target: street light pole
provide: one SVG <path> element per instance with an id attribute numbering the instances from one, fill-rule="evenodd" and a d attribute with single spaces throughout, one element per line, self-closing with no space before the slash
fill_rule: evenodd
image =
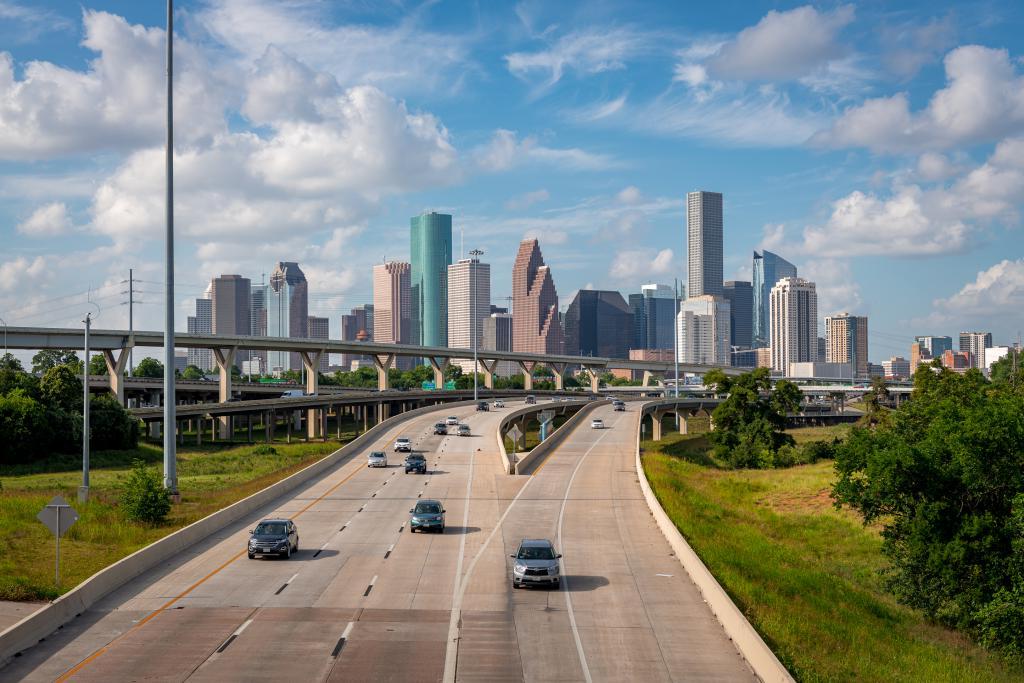
<path id="1" fill-rule="evenodd" d="M 90 483 L 89 479 L 90 463 L 90 402 L 89 369 L 90 358 L 89 337 L 91 326 L 91 313 L 87 313 L 85 320 L 84 352 L 83 373 L 83 416 L 82 439 L 82 484 L 78 492 L 78 501 L 83 502 L 88 501 Z"/>
<path id="2" fill-rule="evenodd" d="M 6 322 L 3 318 L 0 318 L 0 323 L 2 323 L 4 327 L 4 356 L 8 355 L 7 330 L 8 326 Z"/>
<path id="3" fill-rule="evenodd" d="M 164 413 L 163 436 L 164 458 L 164 486 L 176 500 L 179 494 L 176 467 L 176 409 L 174 363 L 174 248 L 173 175 L 173 103 L 172 94 L 173 72 L 173 0 L 167 0 L 166 63 L 166 98 L 165 203 L 166 216 L 165 235 L 165 318 L 164 345 Z"/>
<path id="4" fill-rule="evenodd" d="M 473 366 L 474 370 L 473 375 L 474 401 L 478 401 L 478 356 L 477 352 L 478 340 L 478 331 L 476 309 L 477 300 L 476 289 L 477 285 L 474 271 L 478 271 L 479 267 L 478 258 L 485 253 L 479 249 L 473 249 L 470 253 L 471 257 L 469 273 L 471 282 L 471 330 L 473 354 Z"/>

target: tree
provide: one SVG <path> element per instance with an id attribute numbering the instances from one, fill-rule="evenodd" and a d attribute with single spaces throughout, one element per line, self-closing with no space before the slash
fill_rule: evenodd
<path id="1" fill-rule="evenodd" d="M 60 365 L 69 364 L 73 366 L 78 366 L 79 372 L 81 368 L 81 362 L 75 351 L 67 349 L 43 349 L 36 353 L 32 359 L 32 372 L 41 375 L 51 368 Z"/>
<path id="2" fill-rule="evenodd" d="M 871 387 L 864 396 L 865 415 L 862 419 L 862 425 L 874 428 L 888 420 L 889 409 L 883 403 L 887 401 L 889 397 L 889 393 L 887 385 L 883 377 L 873 377 Z"/>
<path id="3" fill-rule="evenodd" d="M 0 397 L 0 432 L 3 436 L 0 440 L 0 463 L 5 465 L 30 461 L 40 451 L 39 435 L 46 435 L 47 425 L 45 408 L 21 389 L 15 389 L 10 393 Z"/>
<path id="4" fill-rule="evenodd" d="M 170 511 L 170 493 L 162 487 L 160 478 L 155 469 L 147 467 L 143 461 L 135 460 L 127 480 L 123 486 L 120 501 L 120 506 L 123 513 L 128 519 L 154 524 L 162 522 Z"/>
<path id="5" fill-rule="evenodd" d="M 734 467 L 761 468 L 774 466 L 780 447 L 794 445 L 793 438 L 784 432 L 788 413 L 794 412 L 799 408 L 801 397 L 800 389 L 789 381 L 779 381 L 773 389 L 768 369 L 760 368 L 736 377 L 730 377 L 715 369 L 704 376 L 705 385 L 714 386 L 716 393 L 728 395 L 713 412 L 714 429 L 710 434 L 716 456 Z"/>
<path id="6" fill-rule="evenodd" d="M 163 364 L 151 357 L 146 357 L 135 366 L 134 376 L 139 377 L 159 378 L 163 377 L 164 371 Z"/>
<path id="7" fill-rule="evenodd" d="M 1024 387 L 1024 367 L 1022 367 L 1022 362 L 1024 358 L 1019 350 L 1011 348 L 1008 354 L 991 365 L 990 372 L 990 379 L 995 385 L 1008 384 L 1016 388 L 1020 388 Z"/>
<path id="8" fill-rule="evenodd" d="M 70 365 L 63 364 L 52 367 L 46 371 L 40 382 L 40 391 L 42 400 L 48 407 L 71 413 L 78 413 L 82 411 L 83 385 L 78 375 L 74 373 Z"/>
<path id="9" fill-rule="evenodd" d="M 114 449 L 123 450 L 137 447 L 139 430 L 137 421 L 131 417 L 119 402 L 111 394 L 105 394 L 92 398 L 90 405 L 90 445 L 96 449 Z"/>
<path id="10" fill-rule="evenodd" d="M 1024 654 L 1024 523 L 1024 396 L 1007 386 L 992 387 L 976 369 L 962 375 L 927 365 L 916 372 L 911 400 L 876 429 L 854 428 L 848 440 L 836 448 L 836 481 L 832 491 L 838 505 L 845 504 L 862 514 L 865 524 L 882 523 L 883 551 L 891 563 L 887 584 L 900 602 L 919 609 L 936 622 L 969 631 L 985 644 L 1017 657 Z"/>
<path id="11" fill-rule="evenodd" d="M 89 363 L 89 375 L 107 375 L 107 368 L 105 360 L 102 354 L 96 354 L 91 356 Z"/>
<path id="12" fill-rule="evenodd" d="M 6 352 L 0 359 L 0 370 L 10 370 L 22 372 L 23 368 L 22 363 L 12 353 Z"/>
<path id="13" fill-rule="evenodd" d="M 188 380 L 202 380 L 206 378 L 204 373 L 197 365 L 188 365 L 182 374 L 182 378 Z"/>

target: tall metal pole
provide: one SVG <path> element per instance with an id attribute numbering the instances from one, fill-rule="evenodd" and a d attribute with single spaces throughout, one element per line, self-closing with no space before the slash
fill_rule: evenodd
<path id="1" fill-rule="evenodd" d="M 133 336 L 133 269 L 129 269 L 129 337 L 131 341 L 131 346 L 129 346 L 129 375 L 133 375 L 133 349 L 134 345 Z"/>
<path id="2" fill-rule="evenodd" d="M 674 307 L 675 311 L 674 322 L 674 342 L 675 348 L 674 352 L 675 378 L 675 398 L 679 397 L 679 358 L 681 349 L 679 347 L 679 315 L 680 311 L 679 302 L 679 285 L 678 278 L 674 278 Z"/>
<path id="3" fill-rule="evenodd" d="M 7 325 L 6 321 L 2 318 L 0 318 L 0 323 L 2 323 L 4 327 L 4 354 L 5 358 L 8 353 L 9 353 L 8 349 L 7 336 Z"/>
<path id="4" fill-rule="evenodd" d="M 163 436 L 164 458 L 164 487 L 174 496 L 178 496 L 178 484 L 176 470 L 176 411 L 174 363 L 174 259 L 173 200 L 173 103 L 172 94 L 173 72 L 173 0 L 167 0 L 166 63 L 166 127 L 165 174 L 166 189 L 165 284 L 164 378 L 164 413 Z"/>
<path id="5" fill-rule="evenodd" d="M 474 401 L 478 401 L 478 355 L 477 350 L 478 342 L 477 338 L 476 291 L 477 286 L 475 276 L 479 270 L 478 258 L 485 253 L 479 249 L 473 249 L 470 253 L 471 257 L 470 266 L 471 302 L 471 324 L 470 329 L 472 338 L 473 358 L 473 375 Z"/>
<path id="6" fill-rule="evenodd" d="M 90 402 L 89 369 L 90 358 L 89 337 L 91 326 L 91 313 L 87 313 L 85 320 L 84 352 L 83 375 L 83 416 L 82 439 L 82 484 L 78 492 L 78 501 L 83 502 L 88 501 L 90 483 L 89 479 L 90 461 Z"/>

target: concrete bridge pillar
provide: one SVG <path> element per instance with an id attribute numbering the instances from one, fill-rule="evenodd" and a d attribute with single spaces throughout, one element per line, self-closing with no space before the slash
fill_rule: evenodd
<path id="1" fill-rule="evenodd" d="M 555 388 L 558 392 L 564 390 L 564 376 L 567 364 L 563 363 L 554 363 L 552 362 L 547 364 L 554 374 L 555 382 Z"/>
<path id="2" fill-rule="evenodd" d="M 524 380 L 524 389 L 528 391 L 533 390 L 533 377 L 532 372 L 535 365 L 534 361 L 516 361 L 522 371 Z"/>
<path id="3" fill-rule="evenodd" d="M 317 395 L 319 391 L 319 362 L 325 350 L 299 351 L 305 370 L 306 383 L 305 390 L 307 395 Z M 312 408 L 307 410 L 307 438 L 316 438 L 324 432 L 321 428 L 323 409 Z"/>
<path id="4" fill-rule="evenodd" d="M 128 349 L 122 349 L 115 361 L 112 350 L 103 350 L 102 352 L 108 374 L 110 389 L 122 406 L 125 405 L 124 371 L 129 357 Z"/>
<path id="5" fill-rule="evenodd" d="M 479 362 L 482 367 L 482 371 L 484 375 L 484 386 L 488 389 L 494 389 L 494 377 L 498 362 L 497 360 L 485 359 L 480 358 Z"/>
<path id="6" fill-rule="evenodd" d="M 378 390 L 383 391 L 389 389 L 389 383 L 388 372 L 395 360 L 395 354 L 374 354 L 372 358 L 378 373 Z"/>
<path id="7" fill-rule="evenodd" d="M 443 357 L 428 357 L 428 360 L 434 372 L 434 383 L 437 390 L 443 389 L 445 380 L 444 372 L 448 363 L 448 359 Z"/>
<path id="8" fill-rule="evenodd" d="M 600 379 L 597 367 L 585 367 L 584 370 L 589 375 L 590 381 L 590 391 L 595 394 L 599 392 L 600 386 Z"/>
<path id="9" fill-rule="evenodd" d="M 667 413 L 667 411 L 660 410 L 656 410 L 651 412 L 652 420 L 652 439 L 655 441 L 659 441 L 663 438 L 662 427 L 662 422 L 663 418 Z"/>
<path id="10" fill-rule="evenodd" d="M 219 373 L 219 392 L 218 401 L 223 403 L 231 399 L 232 389 L 232 375 L 231 370 L 234 364 L 237 349 L 232 347 L 223 349 L 217 348 L 212 349 Z M 220 428 L 220 438 L 227 438 L 232 428 L 233 417 L 226 415 L 219 418 Z"/>

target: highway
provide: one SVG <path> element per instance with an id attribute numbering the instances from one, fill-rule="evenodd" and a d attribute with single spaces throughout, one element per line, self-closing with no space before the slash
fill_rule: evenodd
<path id="1" fill-rule="evenodd" d="M 595 410 L 609 428 L 589 430 L 589 418 L 531 475 L 513 477 L 502 472 L 494 434 L 503 413 L 519 405 L 511 402 L 507 409 L 477 414 L 471 407 L 444 408 L 391 429 L 371 448 L 388 450 L 391 468 L 367 469 L 364 452 L 244 522 L 205 540 L 173 562 L 134 579 L 0 671 L 3 680 L 119 681 L 148 679 L 174 681 L 311 680 L 348 681 L 753 680 L 753 676 L 674 557 L 643 501 L 633 464 L 639 411 L 615 413 L 605 405 Z M 563 556 L 561 590 L 512 589 L 509 556 L 523 537 L 551 538 Z M 244 549 L 248 531 L 260 517 L 291 516 L 299 527 L 301 550 L 289 560 L 247 560 Z M 447 509 L 444 535 L 409 534 L 408 510 L 418 497 L 441 499 Z M 428 456 L 429 475 L 404 474 L 389 445 L 403 434 Z M 446 414 L 458 415 L 473 428 L 473 437 L 433 436 L 431 426 Z"/>

